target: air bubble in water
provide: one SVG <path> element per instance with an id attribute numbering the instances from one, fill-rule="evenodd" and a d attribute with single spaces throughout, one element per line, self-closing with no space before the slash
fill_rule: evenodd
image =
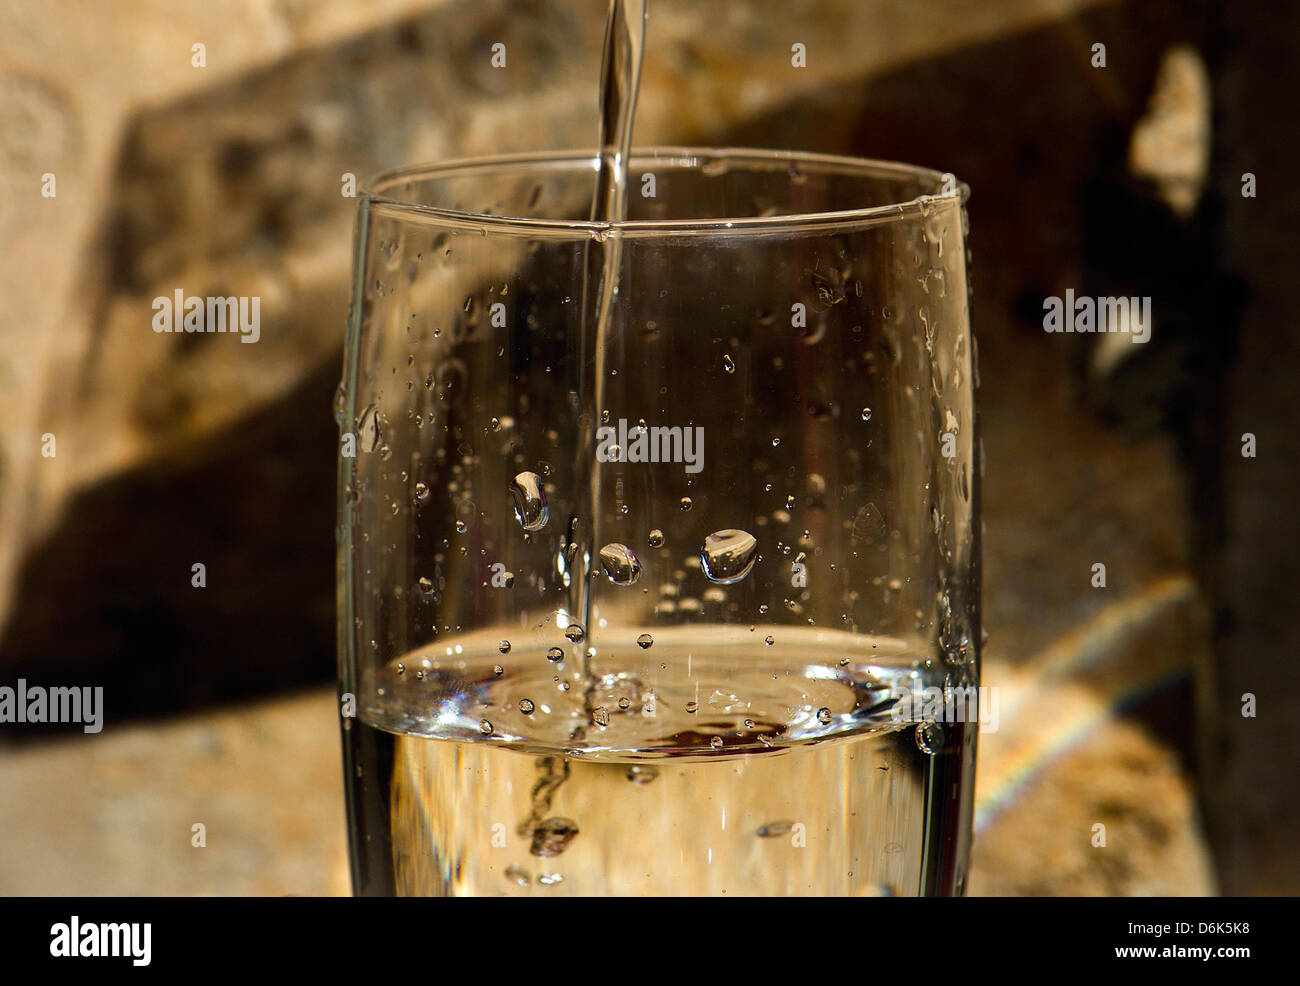
<path id="1" fill-rule="evenodd" d="M 871 418 L 873 413 L 871 407 L 864 407 L 861 412 L 861 416 L 863 421 L 869 421 Z"/>
<path id="2" fill-rule="evenodd" d="M 507 640 L 503 639 L 499 645 L 499 652 L 503 654 L 508 653 L 511 649 L 511 643 Z"/>
<path id="3" fill-rule="evenodd" d="M 428 500 L 430 495 L 430 491 L 428 485 L 423 482 L 417 482 L 414 489 L 414 497 L 417 502 L 424 502 Z"/>
<path id="4" fill-rule="evenodd" d="M 545 527 L 549 516 L 549 511 L 541 479 L 536 473 L 525 471 L 515 475 L 509 489 L 513 502 L 516 518 L 525 531 L 534 532 L 539 531 Z"/>
<path id="5" fill-rule="evenodd" d="M 545 858 L 553 857 L 563 853 L 569 844 L 579 833 L 577 824 L 569 818 L 553 817 L 541 822 L 533 827 L 530 852 L 534 856 Z M 550 882 L 558 882 L 557 878 Z"/>
<path id="6" fill-rule="evenodd" d="M 585 637 L 585 631 L 582 625 L 578 623 L 572 623 L 565 629 L 564 634 L 569 641 L 575 643 L 579 642 Z"/>
<path id="7" fill-rule="evenodd" d="M 558 647 L 552 647 L 547 651 L 546 658 L 552 663 L 559 663 L 564 660 L 564 651 Z"/>
<path id="8" fill-rule="evenodd" d="M 721 737 L 715 735 L 710 741 L 711 747 L 715 749 L 721 749 L 723 745 L 723 741 Z"/>
<path id="9" fill-rule="evenodd" d="M 680 506 L 683 511 L 688 511 L 693 507 L 693 502 L 690 497 L 682 497 L 680 501 Z"/>
<path id="10" fill-rule="evenodd" d="M 753 568 L 757 555 L 757 540 L 745 530 L 725 529 L 709 535 L 700 554 L 700 558 L 705 575 L 712 581 L 721 584 L 732 584 L 745 578 Z"/>
<path id="11" fill-rule="evenodd" d="M 613 542 L 600 549 L 599 557 L 603 570 L 611 582 L 617 585 L 628 586 L 638 581 L 642 573 L 641 564 L 633 551 L 622 543 Z"/>
<path id="12" fill-rule="evenodd" d="M 518 706 L 520 712 L 525 715 L 531 715 L 535 709 L 534 703 L 528 699 L 523 699 L 519 701 Z"/>
<path id="13" fill-rule="evenodd" d="M 639 786 L 649 784 L 659 776 L 659 772 L 656 768 L 649 766 L 630 766 L 625 773 L 628 781 Z"/>
<path id="14" fill-rule="evenodd" d="M 648 649 L 653 643 L 653 637 L 648 633 L 642 633 L 636 639 L 636 643 L 643 649 Z"/>
<path id="15" fill-rule="evenodd" d="M 764 641 L 767 646 L 771 646 L 775 643 L 773 635 L 767 635 Z"/>
<path id="16" fill-rule="evenodd" d="M 726 373 L 730 374 L 734 374 L 736 368 L 733 360 L 730 355 L 723 355 L 723 366 Z"/>
<path id="17" fill-rule="evenodd" d="M 494 728 L 493 724 L 487 719 L 480 720 L 479 731 L 485 735 L 492 735 Z"/>
<path id="18" fill-rule="evenodd" d="M 662 546 L 665 541 L 665 537 L 662 531 L 656 528 L 651 530 L 647 537 L 647 543 L 650 547 L 655 548 Z"/>
<path id="19" fill-rule="evenodd" d="M 433 595 L 435 591 L 435 585 L 428 577 L 420 577 L 417 581 L 417 585 L 421 593 L 427 597 Z"/>
<path id="20" fill-rule="evenodd" d="M 817 711 L 817 717 L 820 722 L 824 724 L 828 724 L 832 722 L 833 716 L 829 708 L 823 707 Z"/>

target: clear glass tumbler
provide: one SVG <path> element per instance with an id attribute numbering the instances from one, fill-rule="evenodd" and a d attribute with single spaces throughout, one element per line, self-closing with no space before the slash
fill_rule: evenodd
<path id="1" fill-rule="evenodd" d="M 339 552 L 340 672 L 354 890 L 361 895 L 925 895 L 963 892 L 969 843 L 978 673 L 978 491 L 963 187 L 946 174 L 881 162 L 767 151 L 664 148 L 633 153 L 629 219 L 611 224 L 588 221 L 597 154 L 532 154 L 405 170 L 378 177 L 359 203 L 353 300 L 337 414 L 341 426 Z M 604 325 L 590 318 L 593 257 L 606 261 L 617 292 Z"/>

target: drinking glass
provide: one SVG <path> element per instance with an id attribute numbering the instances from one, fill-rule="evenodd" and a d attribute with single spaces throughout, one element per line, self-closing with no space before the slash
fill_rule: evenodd
<path id="1" fill-rule="evenodd" d="M 934 895 L 963 893 L 970 835 L 978 673 L 978 485 L 974 347 L 968 314 L 965 188 L 947 174 L 884 162 L 776 151 L 658 148 L 631 155 L 627 221 L 588 220 L 600 160 L 594 151 L 489 158 L 389 172 L 359 198 L 353 295 L 337 414 L 341 430 L 338 547 L 340 686 L 353 886 L 358 895 Z M 614 297 L 603 322 L 590 316 L 602 257 Z"/>

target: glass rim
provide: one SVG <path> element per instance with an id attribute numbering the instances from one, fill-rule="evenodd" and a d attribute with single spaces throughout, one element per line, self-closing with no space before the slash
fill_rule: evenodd
<path id="1" fill-rule="evenodd" d="M 540 235 L 548 233 L 599 237 L 616 230 L 620 235 L 662 235 L 698 233 L 748 235 L 760 232 L 807 231 L 848 226 L 861 227 L 902 221 L 927 214 L 931 204 L 957 200 L 963 205 L 969 197 L 969 188 L 947 172 L 885 160 L 790 150 L 677 146 L 634 147 L 629 159 L 629 172 L 651 161 L 698 169 L 715 161 L 786 166 L 798 165 L 850 176 L 908 179 L 940 189 L 950 177 L 953 193 L 920 194 L 907 200 L 844 210 L 706 219 L 638 219 L 613 222 L 516 217 L 460 210 L 409 201 L 383 194 L 402 182 L 468 174 L 518 171 L 521 166 L 558 171 L 576 166 L 590 168 L 595 179 L 600 160 L 598 151 L 569 150 L 524 152 L 455 159 L 440 163 L 411 165 L 379 172 L 362 185 L 361 200 L 415 219 L 438 220 L 445 225 Z"/>

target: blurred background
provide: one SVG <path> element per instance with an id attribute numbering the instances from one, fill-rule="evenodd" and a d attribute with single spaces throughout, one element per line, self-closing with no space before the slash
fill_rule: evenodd
<path id="1" fill-rule="evenodd" d="M 0 0 L 0 390 L 10 414 L 0 434 L 0 682 L 104 687 L 105 728 L 0 725 L 0 894 L 332 894 L 348 892 L 335 675 L 333 543 L 337 430 L 331 416 L 347 309 L 353 209 L 342 176 L 459 156 L 593 145 L 605 0 Z M 1300 812 L 1300 667 L 1293 597 L 1297 568 L 1294 266 L 1300 174 L 1300 5 L 1186 0 L 652 0 L 635 142 L 778 147 L 896 159 L 954 173 L 968 185 L 985 454 L 985 683 L 1000 688 L 1000 729 L 980 737 L 972 895 L 1296 894 L 1300 889 L 1300 851 L 1286 824 Z M 1152 297 L 1152 341 L 1043 333 L 1043 300 L 1066 293 Z M 261 341 L 151 332 L 152 298 L 185 294 L 261 296 Z M 507 45 L 507 69 L 490 66 L 494 43 Z M 806 45 L 806 67 L 790 64 L 793 43 Z M 206 587 L 191 585 L 193 564 L 206 565 Z M 1092 586 L 1095 563 L 1106 564 L 1107 587 Z M 1107 848 L 1093 847 L 1095 824 L 1107 826 Z"/>

